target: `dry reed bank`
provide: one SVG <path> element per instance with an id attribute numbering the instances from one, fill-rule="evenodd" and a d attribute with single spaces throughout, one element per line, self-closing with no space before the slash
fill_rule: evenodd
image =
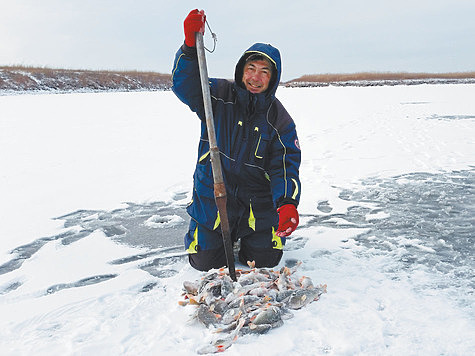
<path id="1" fill-rule="evenodd" d="M 59 92 L 82 91 L 128 91 L 151 90 L 165 90 L 171 88 L 171 75 L 152 72 L 124 71 L 109 71 L 75 70 L 43 68 L 17 66 L 15 67 L 0 67 L 0 92 L 23 92 L 38 91 Z"/>
<path id="2" fill-rule="evenodd" d="M 361 73 L 337 74 L 323 74 L 305 75 L 289 81 L 285 83 L 285 86 L 292 87 L 301 87 L 324 86 L 334 85 L 335 86 L 366 86 L 389 85 L 404 85 L 450 83 L 475 83 L 475 72 L 434 73 L 418 73 L 396 72 L 359 72 Z"/>

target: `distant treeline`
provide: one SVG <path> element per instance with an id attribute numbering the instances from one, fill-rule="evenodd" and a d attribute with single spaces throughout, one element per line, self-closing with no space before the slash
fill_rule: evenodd
<path id="1" fill-rule="evenodd" d="M 0 93 L 40 91 L 56 92 L 115 91 L 142 91 L 167 90 L 171 88 L 171 75 L 154 72 L 124 71 L 55 69 L 40 67 L 14 66 L 0 67 Z M 341 74 L 322 74 L 306 75 L 280 84 L 290 87 L 325 86 L 329 85 L 344 86 L 360 86 L 413 84 L 432 83 L 475 83 L 475 72 L 437 73 L 376 72 L 362 72 L 364 73 Z"/>

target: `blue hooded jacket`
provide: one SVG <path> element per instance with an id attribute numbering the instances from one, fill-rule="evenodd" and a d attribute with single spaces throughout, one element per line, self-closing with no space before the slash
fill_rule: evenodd
<path id="1" fill-rule="evenodd" d="M 258 218 L 259 212 L 272 211 L 274 225 L 278 223 L 276 208 L 284 204 L 291 203 L 297 207 L 301 192 L 299 174 L 301 154 L 294 122 L 275 95 L 281 77 L 281 60 L 279 51 L 270 45 L 261 43 L 256 43 L 243 53 L 236 66 L 234 82 L 223 79 L 209 79 L 217 142 L 220 153 L 228 200 L 234 198 L 242 205 L 250 206 Z M 209 147 L 196 49 L 184 45 L 177 51 L 172 74 L 174 94 L 202 119 L 201 135 L 195 172 L 193 201 L 188 207 L 188 212 L 193 219 L 211 229 L 215 229 L 217 224 L 217 209 L 214 200 L 213 179 L 209 153 Z M 266 57 L 275 66 L 267 91 L 263 93 L 253 94 L 246 90 L 242 82 L 243 69 L 247 58 L 255 52 Z"/>

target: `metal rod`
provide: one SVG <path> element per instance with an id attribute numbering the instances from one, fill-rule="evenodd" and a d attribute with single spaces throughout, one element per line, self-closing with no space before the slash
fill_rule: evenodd
<path id="1" fill-rule="evenodd" d="M 221 164 L 219 149 L 217 144 L 211 100 L 205 52 L 204 49 L 203 34 L 197 31 L 196 36 L 196 45 L 200 74 L 206 120 L 208 135 L 210 150 L 210 156 L 214 182 L 214 193 L 216 203 L 220 217 L 220 223 L 229 274 L 233 281 L 237 281 L 236 276 L 232 243 L 226 205 L 227 200 Z"/>

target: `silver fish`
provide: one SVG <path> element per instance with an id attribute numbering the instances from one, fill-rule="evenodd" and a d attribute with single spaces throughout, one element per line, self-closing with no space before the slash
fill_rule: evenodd
<path id="1" fill-rule="evenodd" d="M 299 281 L 301 288 L 308 289 L 314 288 L 314 286 L 312 280 L 308 277 L 304 276 L 300 278 Z"/>
<path id="2" fill-rule="evenodd" d="M 226 297 L 228 295 L 233 292 L 234 288 L 233 280 L 228 275 L 224 275 L 222 279 L 221 288 L 221 293 L 222 297 Z"/>
<path id="3" fill-rule="evenodd" d="M 283 320 L 279 320 L 271 324 L 259 324 L 249 323 L 248 326 L 243 327 L 241 331 L 242 334 L 264 334 L 271 330 L 271 329 L 279 327 L 283 325 Z"/>
<path id="4" fill-rule="evenodd" d="M 276 296 L 276 301 L 278 302 L 282 302 L 288 300 L 288 298 L 296 291 L 291 289 L 289 290 L 279 291 Z"/>
<path id="5" fill-rule="evenodd" d="M 234 308 L 239 306 L 242 302 L 244 305 L 244 306 L 257 303 L 261 301 L 261 298 L 257 296 L 251 295 L 243 295 L 232 301 L 229 305 L 230 308 Z"/>
<path id="6" fill-rule="evenodd" d="M 205 346 L 197 350 L 197 354 L 205 354 L 222 352 L 229 348 L 237 339 L 242 328 L 245 322 L 243 318 L 239 320 L 239 321 L 236 327 L 228 336 L 224 338 L 220 338 L 216 340 L 211 344 Z"/>
<path id="7" fill-rule="evenodd" d="M 313 301 L 318 300 L 319 296 L 323 293 L 323 289 L 319 288 L 313 289 L 305 289 L 297 290 L 291 295 L 286 303 L 287 306 L 292 309 L 299 309 L 307 305 Z"/>
<path id="8" fill-rule="evenodd" d="M 242 312 L 239 307 L 237 308 L 233 308 L 229 309 L 223 314 L 222 319 L 222 324 L 227 325 L 232 323 L 236 321 L 242 314 Z"/>
<path id="9" fill-rule="evenodd" d="M 241 334 L 262 334 L 282 325 L 293 316 L 292 310 L 300 309 L 319 298 L 321 294 L 326 292 L 326 285 L 315 287 L 309 277 L 298 278 L 295 274 L 299 263 L 295 264 L 292 268 L 284 267 L 278 271 L 262 268 L 255 268 L 254 263 L 249 263 L 250 270 L 236 270 L 237 282 L 233 282 L 229 276 L 226 269 L 212 270 L 205 274 L 200 281 L 191 282 L 185 281 L 183 286 L 185 300 L 178 303 L 182 305 L 199 305 L 194 316 L 200 322 L 207 327 L 222 335 L 227 334 L 218 338 L 213 342 L 199 349 L 198 353 L 213 353 L 223 351 L 230 347 Z"/>
<path id="10" fill-rule="evenodd" d="M 263 310 L 258 314 L 257 315 L 254 320 L 252 320 L 253 324 L 257 325 L 264 324 L 272 324 L 278 321 L 282 320 L 281 315 L 282 314 L 279 308 L 275 306 L 271 306 Z"/>
<path id="11" fill-rule="evenodd" d="M 228 304 L 223 300 L 221 299 L 217 299 L 215 300 L 209 304 L 211 312 L 212 310 L 213 312 L 221 315 L 225 313 L 229 308 Z"/>
<path id="12" fill-rule="evenodd" d="M 272 299 L 275 299 L 277 295 L 277 293 L 276 291 L 265 286 L 259 286 L 259 287 L 252 289 L 249 292 L 250 295 L 254 295 L 259 297 L 263 297 L 267 296 Z"/>
<path id="13" fill-rule="evenodd" d="M 218 322 L 218 318 L 216 314 L 211 311 L 209 307 L 205 304 L 200 304 L 197 310 L 196 314 L 196 318 L 207 327 L 211 325 L 216 325 Z"/>
<path id="14" fill-rule="evenodd" d="M 183 284 L 184 288 L 186 292 L 193 295 L 197 295 L 198 291 L 200 285 L 196 282 L 192 282 L 186 281 Z"/>
<path id="15" fill-rule="evenodd" d="M 254 325 L 256 324 L 249 324 L 251 325 L 242 328 L 242 333 L 245 334 L 264 334 L 268 332 L 268 331 L 272 329 L 272 325 L 268 324 Z"/>

